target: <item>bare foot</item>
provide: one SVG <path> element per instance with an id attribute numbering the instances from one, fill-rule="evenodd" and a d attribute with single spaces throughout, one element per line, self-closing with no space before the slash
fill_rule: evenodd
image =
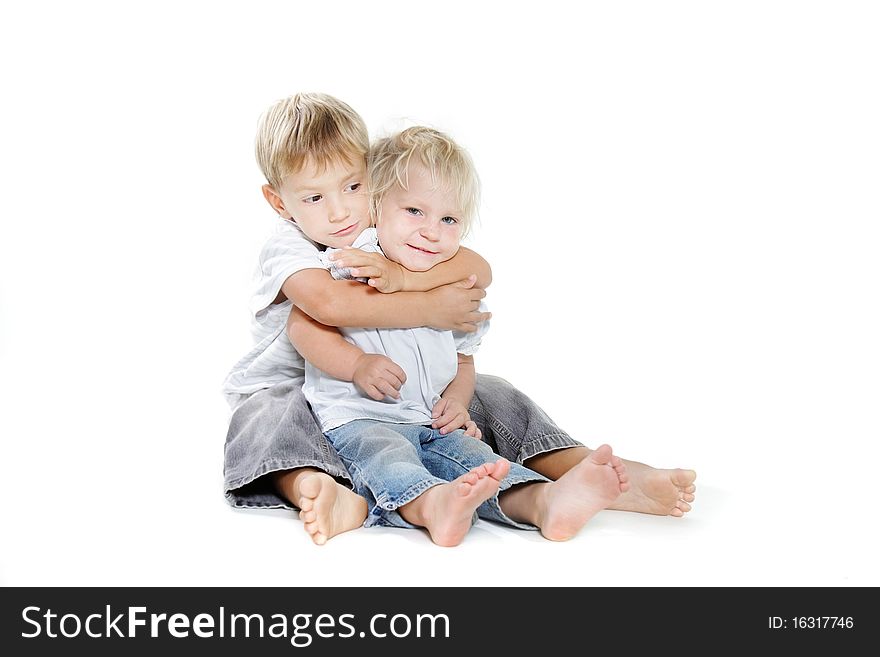
<path id="1" fill-rule="evenodd" d="M 680 517 L 692 509 L 690 503 L 694 501 L 696 488 L 694 484 L 696 472 L 692 470 L 678 469 L 657 469 L 638 462 L 624 461 L 629 475 L 630 489 L 624 493 L 608 507 L 610 509 Z"/>
<path id="2" fill-rule="evenodd" d="M 407 521 L 426 528 L 435 544 L 449 547 L 459 545 L 471 527 L 473 514 L 482 503 L 497 493 L 501 480 L 509 473 L 510 465 L 506 459 L 500 459 L 494 463 L 484 464 L 445 484 L 434 486 L 414 500 L 399 509 L 400 513 Z"/>
<path id="3" fill-rule="evenodd" d="M 626 467 L 619 457 L 613 455 L 610 446 L 603 444 L 556 481 L 546 485 L 542 488 L 543 500 L 539 501 L 537 525 L 546 539 L 557 541 L 566 540 L 574 536 L 594 515 L 614 502 L 622 492 L 628 490 L 630 486 Z"/>
<path id="4" fill-rule="evenodd" d="M 336 535 L 362 526 L 366 518 L 368 510 L 366 500 L 322 472 L 313 472 L 303 476 L 299 482 L 300 499 L 297 504 L 301 510 L 300 517 L 304 522 L 304 528 L 316 545 L 322 545 Z"/>

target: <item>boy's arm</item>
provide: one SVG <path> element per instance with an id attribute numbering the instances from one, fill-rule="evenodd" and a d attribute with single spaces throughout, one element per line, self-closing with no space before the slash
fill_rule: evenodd
<path id="1" fill-rule="evenodd" d="M 442 435 L 460 428 L 466 428 L 466 433 L 480 439 L 479 431 L 471 420 L 468 412 L 468 408 L 475 389 L 475 369 L 473 356 L 468 356 L 458 353 L 458 369 L 455 377 L 442 394 L 440 399 L 432 410 L 432 428 L 439 429 Z"/>
<path id="2" fill-rule="evenodd" d="M 486 295 L 483 289 L 474 287 L 474 280 L 464 280 L 424 292 L 402 292 L 395 294 L 382 294 L 371 287 L 356 281 L 336 280 L 324 269 L 311 268 L 298 271 L 286 279 L 275 303 L 289 299 L 306 314 L 327 326 L 378 328 L 409 328 L 428 326 L 438 329 L 471 332 L 475 331 L 478 323 L 488 320 L 492 314 L 479 312 L 479 302 Z"/>
<path id="3" fill-rule="evenodd" d="M 400 367 L 384 355 L 364 353 L 361 349 L 344 339 L 337 329 L 320 324 L 297 308 L 293 306 L 287 324 L 287 333 L 292 343 L 303 357 L 313 365 L 330 376 L 341 380 L 353 382 L 370 397 L 381 401 L 386 395 L 396 399 L 400 396 L 398 391 L 406 379 L 406 375 Z"/>
<path id="4" fill-rule="evenodd" d="M 455 256 L 449 260 L 436 265 L 426 272 L 410 272 L 406 275 L 413 281 L 406 289 L 410 291 L 425 291 L 462 280 L 473 274 L 476 278 L 475 286 L 485 290 L 492 283 L 492 274 L 490 264 L 477 253 L 461 246 Z"/>
<path id="5" fill-rule="evenodd" d="M 331 255 L 331 260 L 340 267 L 352 268 L 351 276 L 369 278 L 369 285 L 381 292 L 386 293 L 401 291 L 426 291 L 465 279 L 472 274 L 477 277 L 475 286 L 484 289 L 492 283 L 492 273 L 488 262 L 478 254 L 462 246 L 453 258 L 438 264 L 425 272 L 413 272 L 394 262 L 390 261 L 381 254 L 368 252 L 354 248 L 348 247 Z"/>

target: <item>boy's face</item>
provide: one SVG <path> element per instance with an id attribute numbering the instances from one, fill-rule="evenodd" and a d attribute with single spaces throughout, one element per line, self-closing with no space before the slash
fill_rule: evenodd
<path id="1" fill-rule="evenodd" d="M 461 222 L 462 214 L 454 194 L 443 186 L 433 187 L 430 172 L 420 163 L 411 162 L 408 167 L 408 191 L 396 184 L 384 194 L 377 226 L 379 242 L 386 256 L 391 260 L 399 263 L 411 271 L 425 271 L 440 263 L 452 258 L 458 251 L 462 230 Z"/>
<path id="2" fill-rule="evenodd" d="M 310 239 L 319 244 L 336 248 L 349 246 L 360 233 L 371 225 L 369 213 L 369 199 L 366 189 L 366 165 L 363 157 L 359 157 L 350 164 L 340 161 L 331 163 L 325 168 L 321 168 L 311 161 L 307 161 L 300 171 L 285 178 L 279 191 L 265 184 L 262 191 L 272 207 L 285 219 L 293 220 Z"/>

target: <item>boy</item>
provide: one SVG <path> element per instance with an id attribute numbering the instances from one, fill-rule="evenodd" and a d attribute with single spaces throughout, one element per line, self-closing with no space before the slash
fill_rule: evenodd
<path id="1" fill-rule="evenodd" d="M 554 482 L 495 455 L 487 445 L 467 436 L 462 429 L 468 422 L 466 407 L 474 393 L 473 355 L 489 324 L 484 322 L 474 334 L 428 329 L 343 329 L 330 331 L 294 308 L 291 314 L 291 340 L 306 360 L 305 394 L 329 441 L 338 451 L 353 478 L 356 490 L 369 502 L 367 525 L 425 527 L 436 545 L 457 546 L 470 528 L 474 514 L 521 528 L 538 527 L 549 540 L 566 540 L 628 487 L 625 465 L 605 445 Z M 450 138 L 430 128 L 414 127 L 380 141 L 371 149 L 369 179 L 376 226 L 362 231 L 354 245 L 375 252 L 380 244 L 386 258 L 414 272 L 423 272 L 454 257 L 477 207 L 478 181 L 470 159 Z M 305 530 L 314 536 L 320 533 L 317 512 L 304 512 Z M 453 419 L 439 430 L 428 427 L 452 408 Z"/>
<path id="2" fill-rule="evenodd" d="M 322 528 L 318 539 L 361 526 L 367 513 L 366 501 L 336 480 L 351 481 L 344 465 L 323 436 L 303 397 L 304 363 L 290 343 L 284 327 L 293 305 L 326 326 L 401 327 L 433 326 L 437 329 L 471 331 L 489 316 L 477 310 L 492 276 L 486 262 L 464 247 L 451 259 L 426 272 L 405 274 L 406 290 L 394 293 L 351 281 L 334 281 L 319 259 L 324 246 L 343 246 L 368 217 L 367 197 L 363 188 L 369 137 L 362 119 L 345 103 L 324 94 L 298 94 L 275 103 L 261 118 L 256 141 L 257 160 L 266 179 L 262 194 L 283 221 L 261 251 L 258 287 L 251 303 L 255 347 L 233 367 L 222 387 L 233 410 L 225 445 L 224 488 L 230 505 L 247 508 L 300 508 L 317 513 Z M 589 455 L 591 451 L 570 438 L 528 397 L 498 377 L 477 375 L 476 392 L 467 410 L 486 442 L 509 461 L 523 463 L 555 480 Z M 678 516 L 689 510 L 694 491 L 692 470 L 657 470 L 639 463 L 627 462 L 632 487 L 608 508 Z M 340 228 L 309 239 L 301 229 L 323 214 Z M 373 265 L 357 259 L 371 255 L 356 251 L 353 264 Z"/>

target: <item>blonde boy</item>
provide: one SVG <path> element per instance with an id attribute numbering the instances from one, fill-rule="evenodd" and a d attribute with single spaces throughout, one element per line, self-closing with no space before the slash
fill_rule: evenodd
<path id="1" fill-rule="evenodd" d="M 484 293 L 480 287 L 489 284 L 490 270 L 480 257 L 466 250 L 446 269 L 407 277 L 407 287 L 420 292 L 379 293 L 368 286 L 333 280 L 320 261 L 322 248 L 348 245 L 369 222 L 368 197 L 365 187 L 368 138 L 363 119 L 346 104 L 325 94 L 299 94 L 275 103 L 261 118 L 256 141 L 256 157 L 268 183 L 262 187 L 264 197 L 282 220 L 261 251 L 256 290 L 251 302 L 255 347 L 236 364 L 224 382 L 224 392 L 234 409 L 225 450 L 225 485 L 228 500 L 235 506 L 255 508 L 288 507 L 302 498 L 301 484 L 309 478 L 308 490 L 327 500 L 337 520 L 333 533 L 362 525 L 366 509 L 364 501 L 334 479 L 349 481 L 348 473 L 317 427 L 301 391 L 305 363 L 288 341 L 284 328 L 294 300 L 297 306 L 323 324 L 412 327 L 425 325 L 472 332 L 488 315 L 477 310 Z"/>

